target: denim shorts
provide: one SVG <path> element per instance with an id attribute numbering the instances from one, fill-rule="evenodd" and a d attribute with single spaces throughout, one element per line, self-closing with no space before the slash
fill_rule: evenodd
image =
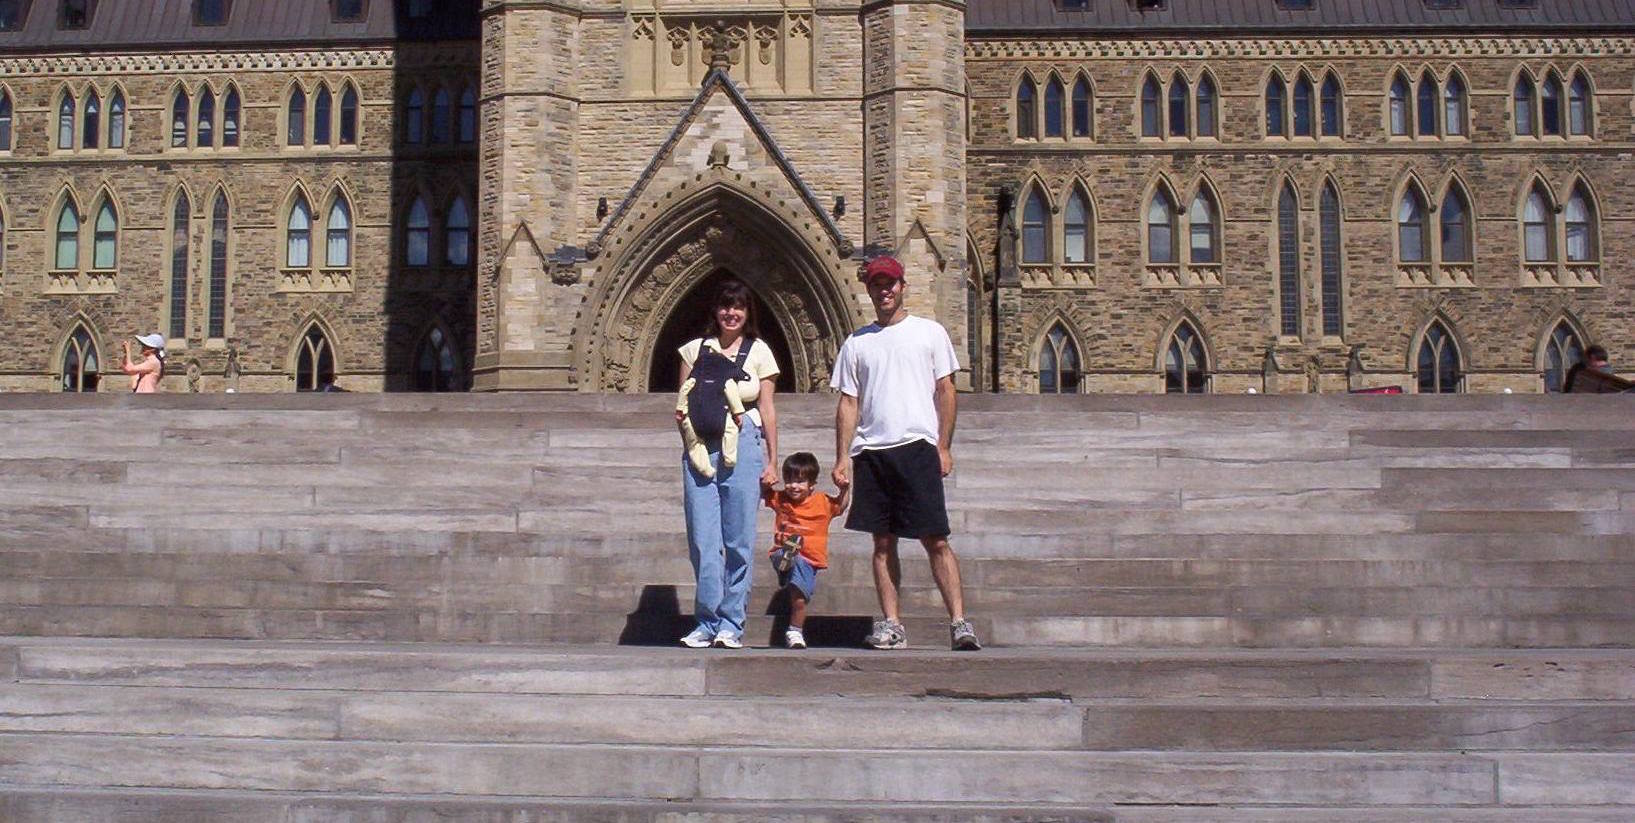
<path id="1" fill-rule="evenodd" d="M 779 587 L 793 586 L 800 591 L 805 598 L 810 602 L 816 591 L 817 570 L 805 557 L 797 555 L 789 571 L 779 574 Z"/>

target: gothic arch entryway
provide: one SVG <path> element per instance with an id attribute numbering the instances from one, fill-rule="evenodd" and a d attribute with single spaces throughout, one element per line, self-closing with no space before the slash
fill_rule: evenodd
<path id="1" fill-rule="evenodd" d="M 688 178 L 682 185 L 654 197 L 650 210 L 635 209 L 636 220 L 612 234 L 606 249 L 600 249 L 594 289 L 576 328 L 576 358 L 583 390 L 633 392 L 674 389 L 675 376 L 674 348 L 699 331 L 716 284 L 726 275 L 740 278 L 757 297 L 762 331 L 783 365 L 780 390 L 815 391 L 825 387 L 838 345 L 864 320 L 844 281 L 856 264 L 837 253 L 833 243 L 799 212 L 805 204 L 782 202 L 729 169 L 712 169 Z"/>

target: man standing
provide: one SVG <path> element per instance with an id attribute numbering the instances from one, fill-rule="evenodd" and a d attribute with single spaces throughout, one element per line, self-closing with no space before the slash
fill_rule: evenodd
<path id="1" fill-rule="evenodd" d="M 902 303 L 906 288 L 902 264 L 888 255 L 869 260 L 862 274 L 876 312 L 877 321 L 852 334 L 841 347 L 830 385 L 841 393 L 836 414 L 837 453 L 832 478 L 842 489 L 855 480 L 852 508 L 845 527 L 873 535 L 873 574 L 883 615 L 865 641 L 877 649 L 898 649 L 908 645 L 899 616 L 899 537 L 918 538 L 929 556 L 932 573 L 950 615 L 951 646 L 956 650 L 978 650 L 981 645 L 963 610 L 963 596 L 958 561 L 947 539 L 950 532 L 942 482 L 953 468 L 951 444 L 955 426 L 956 398 L 952 377 L 957 368 L 956 352 L 944 327 L 932 320 L 911 316 Z"/>

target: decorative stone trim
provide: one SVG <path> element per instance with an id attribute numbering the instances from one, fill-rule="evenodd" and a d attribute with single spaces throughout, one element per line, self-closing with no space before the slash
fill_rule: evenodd
<path id="1" fill-rule="evenodd" d="M 1629 56 L 1635 53 L 1635 37 L 1541 37 L 1535 36 L 1460 38 L 1293 38 L 1261 39 L 1141 40 L 1132 32 L 1131 39 L 1037 40 L 982 40 L 971 34 L 965 45 L 966 59 L 1197 59 L 1236 58 L 1240 59 L 1359 58 L 1575 57 L 1584 55 Z"/>
<path id="2" fill-rule="evenodd" d="M 44 294 L 111 294 L 117 292 L 115 271 L 108 270 L 88 271 L 60 270 L 47 272 L 47 279 Z"/>
<path id="3" fill-rule="evenodd" d="M 351 269 L 328 269 L 310 270 L 300 269 L 290 270 L 281 270 L 281 279 L 277 291 L 283 293 L 340 293 L 353 291 Z"/>
<path id="4" fill-rule="evenodd" d="M 1020 286 L 1025 289 L 1087 289 L 1097 287 L 1095 264 L 1026 264 L 1019 267 Z"/>
<path id="5" fill-rule="evenodd" d="M 1184 266 L 1176 264 L 1148 264 L 1143 273 L 1142 286 L 1148 288 L 1170 289 L 1211 288 L 1222 286 L 1221 269 L 1220 264 L 1192 264 Z"/>
<path id="6" fill-rule="evenodd" d="M 1532 288 L 1581 288 L 1601 286 L 1599 263 L 1569 263 L 1565 264 L 1546 263 L 1542 264 L 1525 264 L 1522 270 L 1520 286 Z"/>
<path id="7" fill-rule="evenodd" d="M 136 54 L 58 55 L 0 58 L 0 77 L 87 75 L 120 75 L 270 71 L 389 69 L 399 67 L 397 50 L 372 48 L 349 50 Z M 429 67 L 446 66 L 467 68 L 475 58 L 475 51 L 466 45 L 453 48 L 417 48 L 412 65 Z"/>
<path id="8" fill-rule="evenodd" d="M 1427 263 L 1402 263 L 1398 265 L 1395 285 L 1400 288 L 1474 288 L 1474 265 L 1469 263 L 1445 263 L 1438 265 Z"/>

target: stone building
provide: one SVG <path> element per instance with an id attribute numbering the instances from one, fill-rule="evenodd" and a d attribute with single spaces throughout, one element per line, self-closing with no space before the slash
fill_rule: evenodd
<path id="1" fill-rule="evenodd" d="M 663 390 L 675 385 L 674 349 L 700 326 L 710 290 L 727 275 L 748 282 L 790 391 L 821 388 L 841 339 L 871 316 L 855 271 L 866 255 L 892 249 L 909 265 L 911 309 L 943 321 L 966 354 L 963 386 L 1001 391 L 1332 391 L 1391 384 L 1413 391 L 1545 391 L 1591 342 L 1607 346 L 1617 364 L 1634 357 L 1624 285 L 1635 205 L 1625 184 L 1635 143 L 1635 8 L 1620 0 L 1210 0 L 787 0 L 725 4 L 700 0 L 280 0 L 0 0 L 0 310 L 13 334 L 0 361 L 0 389 L 113 389 L 121 338 L 156 328 L 172 337 L 170 391 L 313 389 L 327 371 L 352 390 Z"/>

